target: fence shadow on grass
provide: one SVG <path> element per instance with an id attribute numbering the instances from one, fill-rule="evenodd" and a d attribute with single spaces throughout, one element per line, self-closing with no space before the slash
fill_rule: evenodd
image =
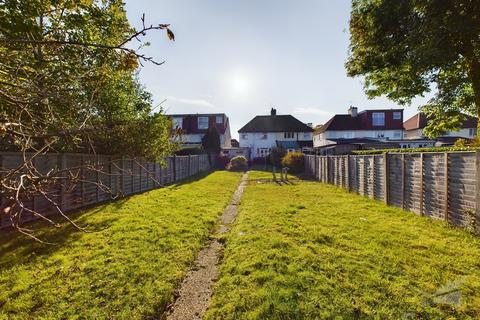
<path id="1" fill-rule="evenodd" d="M 36 259 L 52 255 L 61 248 L 77 241 L 86 233 L 76 228 L 59 215 L 49 217 L 61 226 L 55 227 L 44 221 L 37 220 L 25 224 L 26 227 L 34 231 L 35 236 L 47 243 L 41 243 L 21 234 L 16 230 L 8 228 L 1 230 L 0 235 L 0 270 L 7 267 L 11 264 L 29 260 L 33 257 Z M 99 215 L 106 209 L 113 211 L 121 210 L 133 197 L 150 192 L 154 192 L 158 189 L 155 189 L 131 195 L 101 204 L 97 204 L 89 208 L 84 208 L 74 211 L 68 212 L 68 217 L 91 234 L 100 233 L 110 228 L 119 219 L 114 215 L 104 216 L 100 219 L 89 220 L 88 218 L 94 215 Z M 180 181 L 175 184 L 164 186 L 168 188 L 175 189 L 181 188 L 183 185 L 198 181 L 213 173 L 209 171 Z"/>

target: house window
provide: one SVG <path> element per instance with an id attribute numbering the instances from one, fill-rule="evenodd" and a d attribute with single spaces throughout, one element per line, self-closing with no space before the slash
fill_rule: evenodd
<path id="1" fill-rule="evenodd" d="M 202 116 L 198 117 L 198 129 L 208 129 L 208 117 L 205 117 Z"/>
<path id="2" fill-rule="evenodd" d="M 401 120 L 401 112 L 393 112 L 393 119 L 396 120 Z"/>
<path id="3" fill-rule="evenodd" d="M 268 137 L 269 136 L 265 133 L 264 133 L 262 134 L 261 135 L 261 139 L 266 140 Z"/>
<path id="4" fill-rule="evenodd" d="M 401 136 L 401 132 L 394 132 L 394 137 L 396 138 L 400 138 Z"/>
<path id="5" fill-rule="evenodd" d="M 469 131 L 469 136 L 476 136 L 477 134 L 477 129 L 475 128 L 470 128 Z"/>
<path id="6" fill-rule="evenodd" d="M 183 122 L 183 118 L 181 117 L 174 117 L 172 120 L 172 125 L 174 129 L 182 129 Z"/>
<path id="7" fill-rule="evenodd" d="M 380 132 L 377 132 L 376 135 L 377 138 L 384 138 L 384 133 Z"/>
<path id="8" fill-rule="evenodd" d="M 310 137 L 310 133 L 306 132 L 303 134 L 303 138 L 305 139 L 309 139 Z"/>
<path id="9" fill-rule="evenodd" d="M 216 123 L 218 124 L 222 124 L 223 122 L 223 116 L 216 116 Z"/>
<path id="10" fill-rule="evenodd" d="M 373 126 L 384 126 L 385 124 L 385 114 L 382 112 L 376 112 L 372 113 L 372 122 Z"/>
<path id="11" fill-rule="evenodd" d="M 284 132 L 284 137 L 285 139 L 294 138 L 294 132 Z"/>
<path id="12" fill-rule="evenodd" d="M 248 139 L 248 135 L 246 134 L 242 134 L 241 137 L 241 139 L 245 139 L 243 140 Z"/>

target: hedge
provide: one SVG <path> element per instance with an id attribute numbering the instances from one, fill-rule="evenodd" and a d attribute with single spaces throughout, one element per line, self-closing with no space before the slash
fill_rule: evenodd
<path id="1" fill-rule="evenodd" d="M 452 146 L 448 147 L 439 147 L 417 148 L 400 148 L 388 149 L 366 150 L 358 150 L 352 151 L 353 154 L 358 155 L 384 154 L 385 153 L 408 153 L 431 152 L 437 152 L 460 151 L 475 151 L 479 149 L 478 147 L 459 147 Z"/>

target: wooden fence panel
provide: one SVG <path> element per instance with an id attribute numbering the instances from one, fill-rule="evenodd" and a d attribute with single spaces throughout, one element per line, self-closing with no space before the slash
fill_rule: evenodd
<path id="1" fill-rule="evenodd" d="M 322 156 L 306 155 L 306 172 L 321 182 L 330 183 L 368 197 L 387 202 L 391 205 L 436 219 L 444 219 L 457 226 L 473 226 L 480 230 L 480 183 L 477 179 L 480 175 L 480 152 L 444 152 L 440 153 L 400 153 L 380 155 Z"/>
<path id="2" fill-rule="evenodd" d="M 453 224 L 460 226 L 464 226 L 468 224 L 475 210 L 476 194 L 475 190 L 476 186 L 475 153 L 451 153 L 449 157 L 449 166 L 448 170 L 449 180 L 449 203 L 449 221 Z"/>
<path id="3" fill-rule="evenodd" d="M 86 206 L 107 201 L 119 195 L 128 195 L 149 190 L 193 176 L 210 169 L 207 155 L 197 155 L 181 157 L 166 157 L 164 166 L 154 163 L 148 162 L 143 159 L 128 159 L 123 157 L 114 159 L 110 156 L 85 154 L 47 154 L 38 156 L 34 160 L 34 167 L 40 172 L 45 173 L 53 169 L 69 169 L 69 174 L 77 178 L 77 182 L 60 183 L 48 192 L 48 197 L 65 212 Z M 26 208 L 40 212 L 47 215 L 59 212 L 52 203 L 39 194 L 34 196 L 30 199 L 23 199 Z M 23 154 L 14 152 L 0 152 L 0 175 L 11 169 L 16 168 L 23 162 Z M 22 215 L 22 221 L 27 222 L 38 218 L 25 211 Z M 11 223 L 7 216 L 2 215 L 0 222 L 0 228 L 9 226 Z M 0 199 L 0 208 L 2 212 L 6 204 L 4 199 Z M 20 178 L 21 172 L 16 178 Z"/>

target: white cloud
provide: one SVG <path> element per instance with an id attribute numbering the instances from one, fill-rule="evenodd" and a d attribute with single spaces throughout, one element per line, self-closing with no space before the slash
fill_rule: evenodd
<path id="1" fill-rule="evenodd" d="M 314 115 L 323 116 L 328 116 L 332 114 L 331 112 L 323 110 L 318 108 L 308 107 L 296 107 L 295 109 L 294 107 L 293 113 L 300 114 Z"/>
<path id="2" fill-rule="evenodd" d="M 167 96 L 167 104 L 170 100 L 170 102 L 175 102 L 190 105 L 200 106 L 209 108 L 213 109 L 217 107 L 205 99 L 197 99 L 183 98 L 171 96 Z"/>

